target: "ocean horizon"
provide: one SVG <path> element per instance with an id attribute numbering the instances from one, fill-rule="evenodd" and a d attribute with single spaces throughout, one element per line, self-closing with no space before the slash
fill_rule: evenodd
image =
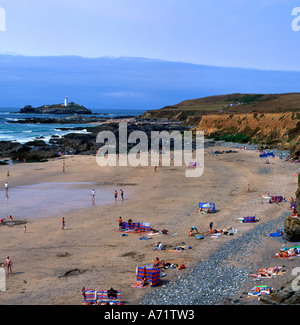
<path id="1" fill-rule="evenodd" d="M 55 117 L 64 116 L 66 115 L 44 114 L 29 114 L 19 113 L 20 108 L 12 107 L 0 107 L 0 141 L 15 141 L 24 144 L 24 143 L 38 139 L 42 139 L 46 142 L 50 140 L 51 136 L 55 135 L 60 137 L 72 132 L 73 133 L 87 133 L 87 129 L 70 131 L 62 130 L 62 128 L 87 127 L 91 124 L 57 124 L 21 123 L 9 123 L 9 121 L 17 121 L 24 118 L 49 117 Z M 144 113 L 147 110 L 139 109 L 107 109 L 91 108 L 93 114 L 96 114 L 100 117 L 113 118 L 121 116 L 138 116 Z"/>

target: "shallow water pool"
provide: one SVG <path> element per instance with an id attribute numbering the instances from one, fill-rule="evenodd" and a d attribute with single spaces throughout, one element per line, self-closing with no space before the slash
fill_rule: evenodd
<path id="1" fill-rule="evenodd" d="M 10 187 L 7 194 L 4 189 L 0 193 L 0 204 L 1 206 L 0 217 L 5 218 L 10 215 L 17 219 L 28 219 L 61 215 L 79 209 L 89 208 L 95 206 L 114 203 L 114 190 L 100 188 L 96 183 L 72 182 L 68 183 L 64 182 L 54 182 L 52 183 L 41 183 L 24 186 Z M 95 200 L 92 199 L 92 190 L 95 189 Z"/>

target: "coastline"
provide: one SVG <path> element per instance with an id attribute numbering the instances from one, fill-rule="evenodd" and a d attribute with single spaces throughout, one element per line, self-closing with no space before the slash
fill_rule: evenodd
<path id="1" fill-rule="evenodd" d="M 161 167 L 156 174 L 151 167 L 98 168 L 94 156 L 66 156 L 66 174 L 61 173 L 62 159 L 54 159 L 45 163 L 17 164 L 10 167 L 9 183 L 12 187 L 40 182 L 84 182 L 97 181 L 117 189 L 123 187 L 126 199 L 113 204 L 97 206 L 87 209 L 65 214 L 66 230 L 60 230 L 61 215 L 54 217 L 27 221 L 27 234 L 23 234 L 23 226 L 0 227 L 2 254 L 12 256 L 14 274 L 7 276 L 7 291 L 0 295 L 0 304 L 82 304 L 81 287 L 99 290 L 113 288 L 122 290 L 122 301 L 127 305 L 140 304 L 147 293 L 155 295 L 162 291 L 167 283 L 175 283 L 177 276 L 186 277 L 195 265 L 203 261 L 232 240 L 237 239 L 263 223 L 275 220 L 288 210 L 288 202 L 278 206 L 259 203 L 259 196 L 267 191 L 288 198 L 295 195 L 297 181 L 292 175 L 297 165 L 274 158 L 273 164 L 266 166 L 255 151 L 240 150 L 236 153 L 230 153 L 222 155 L 211 155 L 207 148 L 205 158 L 205 174 L 198 179 L 186 179 L 184 175 L 185 167 Z M 167 261 L 180 261 L 186 265 L 186 270 L 170 269 L 166 270 L 166 276 L 161 278 L 161 285 L 153 288 L 141 289 L 131 287 L 131 282 L 136 280 L 135 271 L 136 265 L 147 265 L 157 256 Z M 134 221 L 149 222 L 154 229 L 168 229 L 168 235 L 160 234 L 148 240 L 139 240 L 139 235 L 133 234 L 121 238 L 118 228 L 117 218 L 121 215 L 125 221 L 131 217 Z M 189 228 L 195 225 L 201 231 L 206 232 L 211 219 L 217 228 L 229 226 L 239 229 L 235 235 L 216 239 L 206 238 L 200 241 L 187 235 Z M 193 248 L 177 253 L 153 250 L 156 240 L 162 241 L 166 246 L 171 248 L 183 242 Z M 196 212 L 199 201 L 215 202 L 218 212 L 210 215 L 200 215 Z M 242 224 L 237 221 L 238 217 L 256 214 L 260 216 L 260 222 L 255 224 Z M 275 240 L 273 248 L 268 247 L 268 254 L 274 254 L 282 244 Z M 6 180 L 6 166 L 1 166 L 2 181 Z M 65 276 L 69 270 L 77 270 L 73 276 Z M 246 193 L 246 186 L 250 182 L 252 192 Z M 285 275 L 279 279 L 285 281 Z M 219 147 L 221 151 L 226 147 Z"/>

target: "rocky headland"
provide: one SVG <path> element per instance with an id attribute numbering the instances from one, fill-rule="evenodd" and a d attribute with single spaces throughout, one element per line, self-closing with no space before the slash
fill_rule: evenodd
<path id="1" fill-rule="evenodd" d="M 20 109 L 19 113 L 30 114 L 78 114 L 83 115 L 88 114 L 92 114 L 92 111 L 88 109 L 81 105 L 77 104 L 73 102 L 71 102 L 66 105 L 64 104 L 57 104 L 45 105 L 38 107 L 33 107 L 29 105 L 24 106 L 24 108 Z"/>
<path id="2" fill-rule="evenodd" d="M 262 148 L 277 148 L 281 150 L 289 150 L 299 158 L 300 138 L 300 93 L 288 93 L 286 94 L 232 94 L 206 97 L 197 99 L 187 100 L 172 106 L 167 106 L 161 109 L 148 111 L 141 116 L 144 118 L 156 118 L 176 121 L 180 121 L 184 124 L 193 126 L 194 130 L 199 130 L 204 131 L 206 137 L 212 138 L 216 140 L 222 140 L 246 143 L 251 142 L 256 144 Z"/>

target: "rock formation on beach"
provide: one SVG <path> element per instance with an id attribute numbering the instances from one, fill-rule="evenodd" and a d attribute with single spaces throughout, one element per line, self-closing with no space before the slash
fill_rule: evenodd
<path id="1" fill-rule="evenodd" d="M 300 217 L 296 217 L 289 215 L 291 216 L 287 216 L 285 222 L 284 226 L 284 230 L 285 234 L 289 240 L 293 242 L 297 242 L 300 241 Z M 298 177 L 298 188 L 296 192 L 296 202 L 295 213 L 299 213 L 300 215 L 300 174 Z"/>
<path id="2" fill-rule="evenodd" d="M 45 105 L 38 107 L 33 107 L 29 105 L 24 106 L 24 108 L 20 109 L 19 113 L 30 114 L 77 114 L 81 115 L 88 114 L 92 114 L 92 111 L 88 109 L 81 105 L 71 102 L 66 105 L 62 104 L 59 104 Z"/>

